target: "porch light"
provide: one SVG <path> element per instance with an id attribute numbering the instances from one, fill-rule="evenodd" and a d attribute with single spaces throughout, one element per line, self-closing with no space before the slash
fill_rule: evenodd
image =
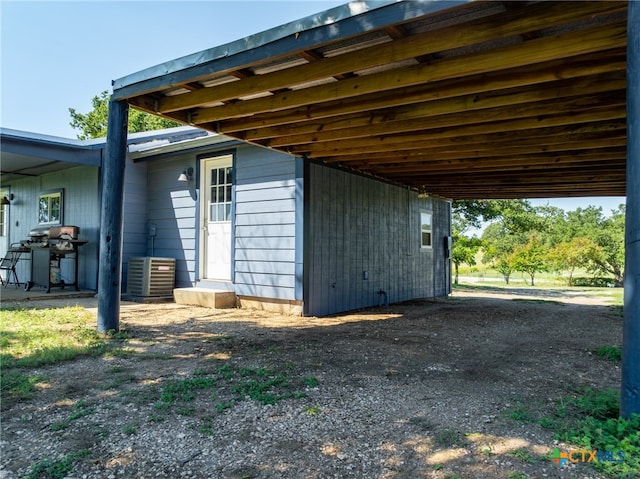
<path id="1" fill-rule="evenodd" d="M 193 169 L 192 167 L 188 167 L 180 174 L 177 180 L 177 181 L 182 182 L 188 182 L 192 181 L 193 175 Z"/>
<path id="2" fill-rule="evenodd" d="M 14 194 L 10 193 L 12 194 L 5 195 L 0 201 L 0 205 L 4 206 L 5 205 L 10 205 L 12 200 L 14 199 Z"/>

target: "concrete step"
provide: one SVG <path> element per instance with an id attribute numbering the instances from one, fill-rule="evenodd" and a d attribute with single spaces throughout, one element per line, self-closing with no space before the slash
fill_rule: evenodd
<path id="1" fill-rule="evenodd" d="M 177 304 L 192 305 L 214 308 L 235 308 L 237 301 L 235 292 L 231 291 L 220 290 L 204 288 L 190 287 L 192 288 L 180 288 L 174 289 L 174 299 Z"/>

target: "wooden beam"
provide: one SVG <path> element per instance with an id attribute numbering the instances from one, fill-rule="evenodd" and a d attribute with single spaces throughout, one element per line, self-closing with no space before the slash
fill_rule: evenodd
<path id="1" fill-rule="evenodd" d="M 457 155 L 461 158 L 472 157 L 481 157 L 486 154 L 505 155 L 524 153 L 532 153 L 550 151 L 560 151 L 599 148 L 614 146 L 624 146 L 627 140 L 625 130 L 621 129 L 606 134 L 598 133 L 566 135 L 561 133 L 550 136 L 539 136 L 523 134 L 521 139 L 517 142 L 486 139 L 489 135 L 484 135 L 485 140 L 474 142 L 464 140 L 456 144 L 452 138 L 449 142 L 442 141 L 426 143 L 422 141 L 401 142 L 377 148 L 371 148 L 364 152 L 360 148 L 344 152 L 338 156 L 331 156 L 322 158 L 325 163 L 344 163 L 348 161 L 366 161 L 372 164 L 379 162 L 390 161 L 394 159 L 407 161 L 414 158 L 425 157 L 438 159 L 443 155 Z"/>
<path id="2" fill-rule="evenodd" d="M 623 152 L 626 146 L 626 137 L 604 141 L 602 139 L 582 142 L 565 143 L 551 147 L 543 146 L 536 146 L 524 147 L 519 146 L 503 147 L 497 147 L 493 149 L 484 149 L 469 151 L 455 151 L 439 152 L 432 150 L 417 150 L 412 156 L 400 151 L 394 155 L 390 154 L 372 156 L 363 155 L 357 158 L 341 157 L 330 162 L 355 168 L 366 167 L 376 167 L 380 165 L 419 165 L 430 168 L 436 165 L 455 167 L 456 164 L 462 164 L 476 160 L 483 161 L 492 158 L 501 158 L 503 162 L 510 160 L 515 162 L 519 158 L 532 157 L 545 157 L 562 155 L 567 156 L 569 163 L 571 158 L 579 158 L 584 155 L 610 154 L 615 148 L 618 155 L 624 156 Z"/>
<path id="3" fill-rule="evenodd" d="M 624 119 L 626 115 L 626 108 L 622 105 L 610 107 L 604 107 L 593 110 L 589 110 L 572 114 L 563 114 L 528 118 L 514 119 L 444 128 L 437 128 L 420 133 L 425 141 L 433 139 L 452 138 L 460 136 L 488 134 L 509 131 L 513 132 L 538 128 L 559 126 L 576 125 L 582 123 L 590 123 L 599 121 Z M 338 156 L 343 154 L 343 148 L 360 148 L 365 149 L 370 145 L 377 143 L 384 143 L 386 139 L 393 138 L 388 136 L 379 136 L 375 137 L 338 141 L 332 144 L 314 143 L 283 148 L 289 152 L 315 158 L 331 156 Z"/>
<path id="4" fill-rule="evenodd" d="M 220 130 L 229 133 L 282 125 L 290 125 L 297 122 L 312 121 L 330 117 L 394 107 L 416 103 L 460 96 L 496 92 L 510 88 L 534 85 L 566 79 L 610 73 L 624 74 L 626 66 L 626 54 L 623 47 L 585 55 L 516 68 L 509 68 L 490 73 L 395 89 L 385 92 L 363 95 L 329 102 L 258 114 L 247 117 L 220 121 Z"/>
<path id="5" fill-rule="evenodd" d="M 560 4 L 537 4 L 512 12 L 499 14 L 500 20 L 491 21 L 491 17 L 398 39 L 390 42 L 323 59 L 303 65 L 256 76 L 243 78 L 241 81 L 195 91 L 188 94 L 165 97 L 160 101 L 158 112 L 163 113 L 195 107 L 200 105 L 226 101 L 262 92 L 294 87 L 299 84 L 380 66 L 440 51 L 453 49 L 486 42 L 566 23 L 621 9 L 621 4 L 602 2 L 580 2 L 570 9 Z"/>
<path id="6" fill-rule="evenodd" d="M 339 145 L 325 145 L 325 150 L 315 150 L 314 155 L 329 163 L 334 157 L 357 157 L 361 155 L 373 155 L 377 153 L 394 152 L 401 152 L 405 155 L 411 155 L 413 150 L 440 147 L 450 147 L 454 148 L 477 144 L 498 145 L 510 144 L 528 139 L 541 143 L 546 142 L 556 143 L 563 140 L 555 139 L 565 137 L 569 135 L 581 135 L 586 134 L 601 135 L 605 138 L 626 136 L 626 125 L 624 117 L 618 119 L 595 122 L 587 122 L 521 130 L 508 130 L 476 134 L 435 138 L 432 131 L 418 132 L 387 137 L 377 137 L 372 141 L 366 139 L 356 140 Z M 359 143 L 350 148 L 346 147 L 346 143 Z"/>
<path id="7" fill-rule="evenodd" d="M 198 124 L 272 111 L 280 110 L 356 96 L 449 79 L 501 70 L 507 65 L 514 67 L 529 65 L 624 46 L 626 41 L 626 26 L 623 21 L 530 41 L 521 44 L 512 45 L 468 56 L 448 58 L 427 65 L 423 64 L 390 70 L 359 77 L 342 80 L 331 85 L 322 85 L 239 102 L 198 111 L 193 114 L 194 122 Z M 193 92 L 186 95 L 193 95 L 200 92 Z"/>
<path id="8" fill-rule="evenodd" d="M 244 133 L 244 138 L 248 141 L 303 134 L 311 134 L 349 127 L 361 126 L 366 127 L 377 124 L 385 124 L 390 121 L 424 118 L 459 112 L 465 113 L 490 108 L 528 103 L 560 98 L 619 90 L 626 88 L 626 74 L 622 71 L 608 74 L 527 86 L 505 90 L 471 94 L 462 96 L 417 103 L 356 114 L 346 115 L 325 119 L 251 130 Z"/>
<path id="9" fill-rule="evenodd" d="M 427 160 L 386 164 L 370 164 L 361 168 L 354 165 L 349 165 L 357 169 L 367 169 L 381 175 L 394 174 L 403 172 L 432 174 L 437 173 L 450 173 L 456 171 L 491 171 L 495 172 L 532 170 L 538 168 L 550 168 L 595 162 L 598 167 L 600 163 L 610 165 L 615 164 L 623 166 L 626 159 L 625 148 L 619 148 L 601 149 L 600 151 L 566 152 L 562 154 L 530 154 L 514 155 L 507 157 L 491 157 L 448 160 Z"/>

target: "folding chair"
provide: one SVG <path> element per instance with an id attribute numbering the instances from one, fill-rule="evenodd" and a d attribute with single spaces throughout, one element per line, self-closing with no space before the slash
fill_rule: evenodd
<path id="1" fill-rule="evenodd" d="M 10 247 L 0 262 L 0 270 L 6 270 L 8 275 L 4 279 L 0 273 L 0 281 L 4 287 L 13 282 L 16 286 L 17 289 L 20 284 L 16 269 L 17 262 L 19 261 L 21 254 L 25 251 L 21 244 L 15 244 Z M 11 281 L 13 275 L 14 281 Z"/>

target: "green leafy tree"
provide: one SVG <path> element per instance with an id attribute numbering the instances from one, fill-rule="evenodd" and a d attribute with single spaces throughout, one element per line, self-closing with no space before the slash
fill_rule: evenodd
<path id="1" fill-rule="evenodd" d="M 459 268 L 460 264 L 465 263 L 471 266 L 476 264 L 475 258 L 483 242 L 479 238 L 473 237 L 468 237 L 461 234 L 454 234 L 452 240 L 452 245 L 451 260 L 454 265 L 454 283 L 458 285 L 459 273 Z"/>
<path id="2" fill-rule="evenodd" d="M 81 130 L 77 137 L 82 140 L 93 138 L 98 138 L 105 137 L 107 133 L 108 107 L 110 97 L 108 91 L 103 91 L 100 95 L 96 95 L 92 100 L 93 109 L 89 112 L 85 114 L 77 112 L 74 108 L 68 108 L 72 119 L 70 124 L 74 129 Z M 180 123 L 133 109 L 129 109 L 128 132 L 133 133 L 146 131 L 150 131 L 180 126 Z"/>
<path id="3" fill-rule="evenodd" d="M 536 234 L 531 234 L 525 244 L 516 246 L 512 254 L 511 260 L 512 266 L 516 271 L 520 271 L 529 275 L 531 287 L 535 285 L 534 280 L 536 273 L 545 271 L 547 270 L 546 255 L 547 250 L 541 240 L 540 236 Z"/>
<path id="4" fill-rule="evenodd" d="M 518 245 L 522 243 L 520 234 L 511 233 L 505 229 L 504 224 L 497 222 L 489 225 L 484 231 L 482 237 L 484 254 L 483 261 L 488 263 L 502 275 L 507 285 L 510 281 L 510 277 L 514 270 L 513 263 L 513 252 Z"/>
<path id="5" fill-rule="evenodd" d="M 581 268 L 587 268 L 589 265 L 589 258 L 593 253 L 593 249 L 598 247 L 593 241 L 586 237 L 576 237 L 568 241 L 562 242 L 557 244 L 548 252 L 547 257 L 550 269 L 559 273 L 567 271 L 568 275 L 567 281 L 569 286 L 574 286 L 574 274 L 576 269 Z"/>
<path id="6" fill-rule="evenodd" d="M 608 274 L 612 275 L 616 286 L 622 286 L 624 278 L 624 268 L 625 254 L 624 250 L 625 240 L 625 205 L 620 205 L 619 209 L 613 211 L 611 217 L 602 219 L 599 223 L 599 228 L 595 233 L 593 239 L 598 247 L 592 249 L 589 255 L 590 263 L 589 270 L 595 273 Z"/>

